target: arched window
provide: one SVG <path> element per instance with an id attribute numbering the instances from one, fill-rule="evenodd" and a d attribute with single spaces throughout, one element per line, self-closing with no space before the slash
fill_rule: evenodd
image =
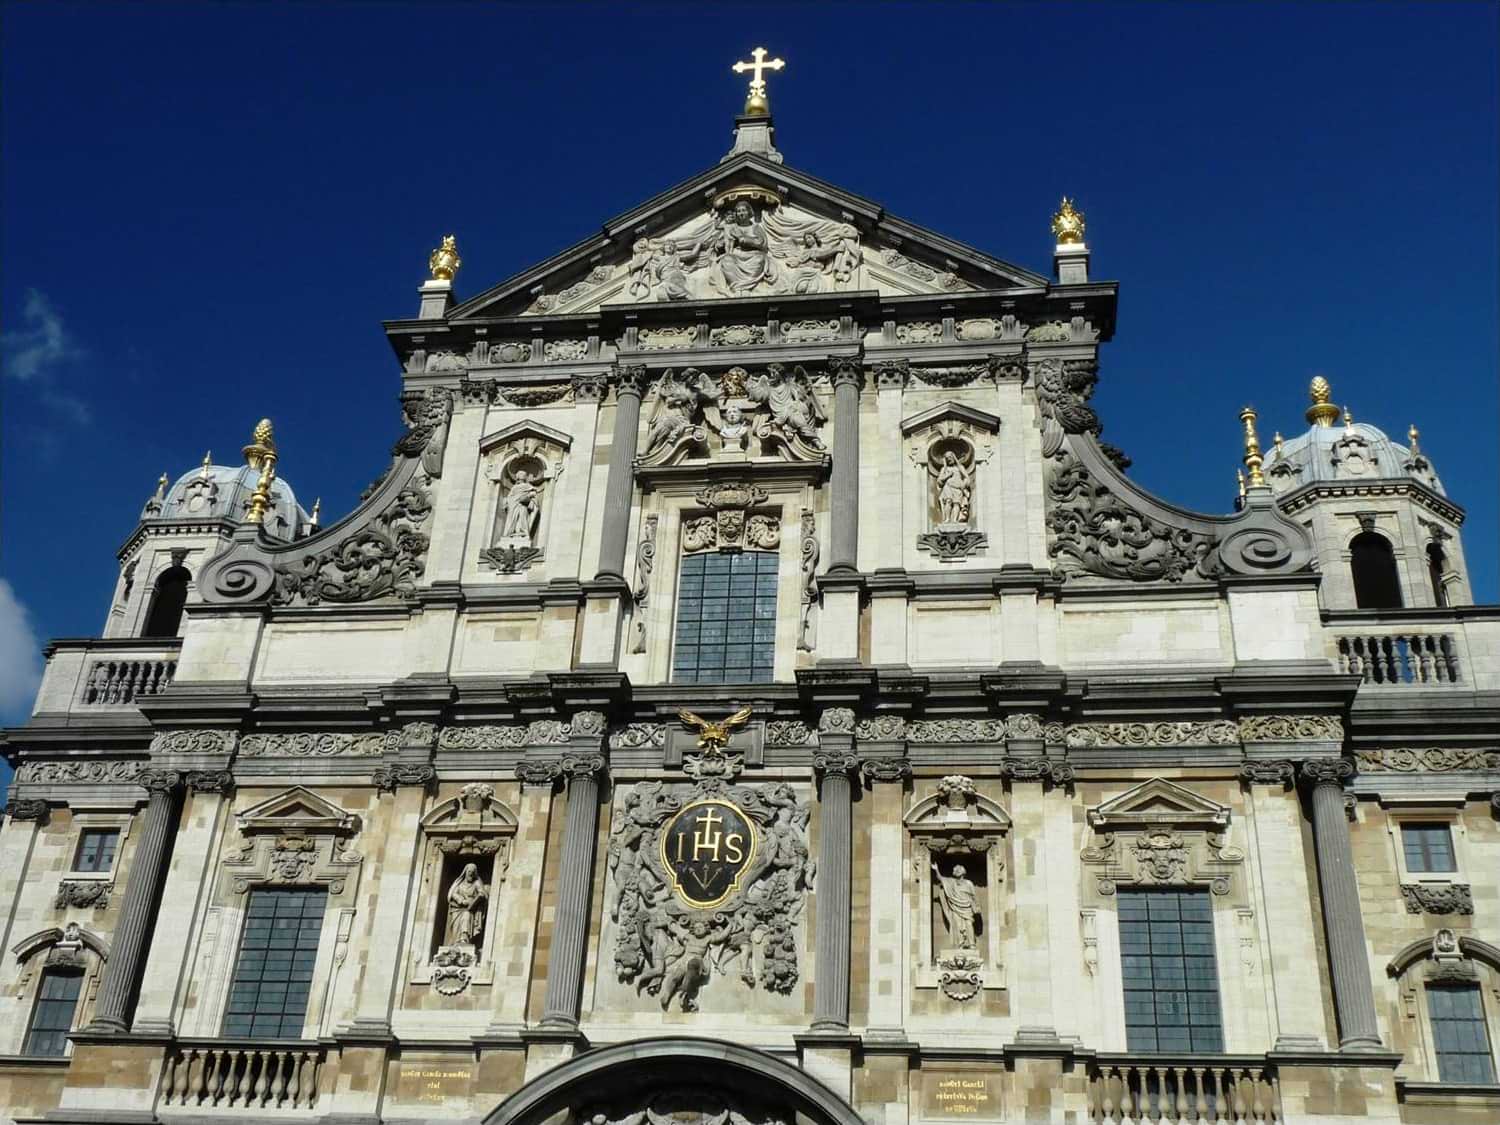
<path id="1" fill-rule="evenodd" d="M 156 582 L 142 635 L 147 638 L 177 637 L 181 619 L 187 596 L 190 573 L 184 566 L 174 565 L 163 572 Z"/>
<path id="2" fill-rule="evenodd" d="M 1357 607 L 1375 609 L 1400 608 L 1403 604 L 1393 549 L 1387 539 L 1373 531 L 1363 531 L 1351 541 L 1351 567 Z"/>
<path id="3" fill-rule="evenodd" d="M 1439 543 L 1431 542 L 1426 549 L 1429 575 L 1433 593 L 1435 606 L 1442 607 L 1448 603 L 1444 580 L 1444 575 L 1447 569 L 1447 561 L 1445 553 Z"/>

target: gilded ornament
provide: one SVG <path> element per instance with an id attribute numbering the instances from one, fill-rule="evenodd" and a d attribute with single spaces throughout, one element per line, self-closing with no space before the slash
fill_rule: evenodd
<path id="1" fill-rule="evenodd" d="M 1059 245 L 1083 245 L 1086 226 L 1084 214 L 1075 208 L 1073 200 L 1064 195 L 1058 210 L 1054 215 L 1051 222 L 1051 231 L 1055 236 Z"/>
<path id="2" fill-rule="evenodd" d="M 1239 415 L 1244 427 L 1244 461 L 1248 474 L 1249 488 L 1263 488 L 1267 484 L 1262 470 L 1263 458 L 1255 425 L 1257 416 L 1253 408 L 1247 405 L 1242 410 Z"/>
<path id="3" fill-rule="evenodd" d="M 252 494 L 246 516 L 246 521 L 252 523 L 262 523 L 265 515 L 271 504 L 270 488 L 275 478 L 277 451 L 273 437 L 272 424 L 269 418 L 263 418 L 254 429 L 251 443 L 242 449 L 247 466 L 260 472 L 255 490 Z"/>
<path id="4" fill-rule="evenodd" d="M 757 47 L 751 51 L 753 62 L 738 61 L 732 65 L 732 70 L 737 74 L 752 72 L 748 95 L 744 108 L 744 115 L 764 116 L 769 114 L 769 105 L 764 72 L 768 70 L 779 71 L 787 64 L 781 58 L 766 60 L 767 50 L 762 47 Z"/>
<path id="5" fill-rule="evenodd" d="M 1306 417 L 1309 424 L 1320 427 L 1330 427 L 1339 416 L 1339 408 L 1330 402 L 1331 386 L 1325 377 L 1318 375 L 1313 378 L 1310 384 L 1309 391 L 1312 404 L 1306 412 Z"/>
<path id="6" fill-rule="evenodd" d="M 440 247 L 432 251 L 429 258 L 429 268 L 432 279 L 451 282 L 462 263 L 456 243 L 456 235 L 449 234 L 443 237 Z"/>

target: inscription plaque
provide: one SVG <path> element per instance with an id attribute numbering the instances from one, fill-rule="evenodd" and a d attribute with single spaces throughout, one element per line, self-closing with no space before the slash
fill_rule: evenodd
<path id="1" fill-rule="evenodd" d="M 948 1118 L 967 1117 L 979 1119 L 996 1119 L 1001 1117 L 999 1088 L 994 1076 L 973 1071 L 929 1071 L 923 1070 L 923 1116 L 927 1118 Z"/>
<path id="2" fill-rule="evenodd" d="M 705 798 L 686 805 L 667 822 L 660 835 L 660 858 L 675 893 L 682 902 L 695 909 L 712 909 L 722 904 L 738 890 L 745 874 L 749 871 L 759 843 L 755 822 L 733 803 L 721 798 Z"/>

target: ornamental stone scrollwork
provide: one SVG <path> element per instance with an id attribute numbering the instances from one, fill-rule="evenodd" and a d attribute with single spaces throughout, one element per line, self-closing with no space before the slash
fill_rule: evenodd
<path id="1" fill-rule="evenodd" d="M 46 800 L 36 799 L 25 799 L 12 796 L 7 802 L 4 810 L 6 819 L 14 821 L 27 821 L 41 823 L 47 821 L 48 807 Z"/>
<path id="2" fill-rule="evenodd" d="M 1459 915 L 1472 915 L 1474 911 L 1471 888 L 1468 884 L 1451 883 L 1421 884 L 1402 884 L 1400 888 L 1406 912 L 1410 914 Z"/>
<path id="3" fill-rule="evenodd" d="M 295 786 L 236 814 L 241 843 L 223 864 L 223 871 L 236 894 L 244 894 L 259 884 L 323 884 L 333 897 L 355 887 L 363 859 L 347 847 L 347 838 L 358 831 L 358 817 L 303 786 Z"/>
<path id="4" fill-rule="evenodd" d="M 137 783 L 152 794 L 168 794 L 175 793 L 182 783 L 182 775 L 179 771 L 167 769 L 143 769 L 137 779 Z"/>
<path id="5" fill-rule="evenodd" d="M 750 511 L 756 506 L 765 503 L 770 494 L 763 488 L 741 481 L 727 481 L 709 485 L 695 494 L 695 501 L 712 514 L 686 520 L 683 525 L 683 551 L 693 553 L 700 550 L 733 548 L 774 549 L 780 542 L 779 518 Z"/>
<path id="6" fill-rule="evenodd" d="M 837 734 L 854 734 L 856 725 L 856 715 L 854 709 L 847 707 L 831 707 L 821 710 L 818 721 L 818 729 L 820 733 Z"/>
<path id="7" fill-rule="evenodd" d="M 650 993 L 660 1008 L 693 1011 L 708 1003 L 720 1013 L 743 1010 L 746 991 L 766 994 L 760 1004 L 800 1011 L 792 996 L 800 976 L 799 955 L 804 904 L 814 873 L 805 836 L 811 808 L 787 785 L 731 785 L 725 778 L 704 776 L 690 784 L 640 782 L 624 793 L 608 849 L 609 890 L 607 939 L 613 947 L 614 982 L 621 999 Z"/>
<path id="8" fill-rule="evenodd" d="M 909 743 L 924 744 L 957 743 L 961 744 L 1002 742 L 1005 736 L 1004 721 L 997 719 L 934 719 L 908 721 L 906 738 Z"/>
<path id="9" fill-rule="evenodd" d="M 766 746 L 785 747 L 794 747 L 805 746 L 814 740 L 814 732 L 801 720 L 769 720 L 765 725 L 764 739 Z"/>
<path id="10" fill-rule="evenodd" d="M 392 763 L 377 767 L 372 774 L 372 783 L 379 792 L 394 792 L 402 786 L 412 786 L 429 787 L 436 779 L 436 770 L 431 765 L 398 763 Z"/>
<path id="11" fill-rule="evenodd" d="M 439 732 L 437 744 L 440 750 L 474 751 L 519 749 L 527 745 L 529 729 L 526 724 L 506 725 L 447 726 Z"/>
<path id="12" fill-rule="evenodd" d="M 157 732 L 153 737 L 150 746 L 150 753 L 154 756 L 178 754 L 197 754 L 220 755 L 234 753 L 238 736 L 235 731 L 219 730 L 173 730 Z"/>
<path id="13" fill-rule="evenodd" d="M 566 755 L 558 761 L 560 776 L 570 779 L 582 776 L 591 776 L 601 774 L 606 768 L 606 759 L 601 755 Z"/>
<path id="14" fill-rule="evenodd" d="M 1291 760 L 1263 760 L 1246 762 L 1241 766 L 1240 777 L 1247 784 L 1263 784 L 1289 787 L 1295 782 L 1296 766 Z"/>
<path id="15" fill-rule="evenodd" d="M 914 802 L 903 821 L 912 843 L 912 867 L 918 917 L 919 956 L 915 983 L 918 988 L 939 988 L 952 999 L 961 1001 L 974 997 L 983 987 L 1003 988 L 1003 970 L 997 921 L 1005 870 L 1003 838 L 1010 828 L 1010 817 L 996 802 L 980 793 L 976 781 L 962 774 L 942 777 L 932 793 Z"/>
<path id="16" fill-rule="evenodd" d="M 905 738 L 906 720 L 901 716 L 882 715 L 860 720 L 855 725 L 855 737 L 862 741 L 899 741 Z"/>
<path id="17" fill-rule="evenodd" d="M 903 757 L 880 757 L 865 759 L 861 765 L 861 774 L 866 784 L 873 785 L 879 783 L 903 783 L 912 777 L 910 761 Z"/>
<path id="18" fill-rule="evenodd" d="M 59 884 L 54 901 L 54 907 L 59 909 L 78 908 L 102 910 L 107 908 L 114 886 L 112 881 L 63 879 Z"/>
<path id="19" fill-rule="evenodd" d="M 1237 745 L 1240 741 L 1238 728 L 1232 720 L 1211 720 L 1202 722 L 1188 721 L 1101 723 L 1081 723 L 1067 725 L 1065 740 L 1068 748 L 1200 746 L 1218 746 Z"/>
<path id="20" fill-rule="evenodd" d="M 1113 895 L 1119 885 L 1148 886 L 1180 886 L 1206 883 L 1213 895 L 1229 895 L 1234 873 L 1243 865 L 1244 851 L 1227 843 L 1230 809 L 1163 778 L 1153 778 L 1088 811 L 1092 840 L 1079 854 L 1083 865 L 1095 868 L 1096 892 L 1103 897 Z"/>
<path id="21" fill-rule="evenodd" d="M 1405 773 L 1474 771 L 1479 772 L 1500 771 L 1500 749 L 1434 748 L 1421 749 L 1399 749 L 1356 751 L 1353 758 L 1360 773 L 1390 772 Z"/>
<path id="22" fill-rule="evenodd" d="M 1054 421 L 1068 434 L 1101 433 L 1102 425 L 1093 409 L 1087 405 L 1097 382 L 1097 362 L 1092 359 L 1064 359 L 1048 358 L 1032 363 L 1030 372 L 1043 417 Z"/>
<path id="23" fill-rule="evenodd" d="M 817 615 L 821 603 L 817 575 L 821 549 L 817 534 L 816 519 L 812 508 L 803 508 L 800 517 L 800 558 L 799 567 L 801 578 L 798 650 L 810 652 L 816 650 L 817 636 Z"/>
<path id="24" fill-rule="evenodd" d="M 353 733 L 319 732 L 248 734 L 241 739 L 240 756 L 244 758 L 261 757 L 285 757 L 308 758 L 378 756 L 384 753 L 390 745 L 390 735 L 379 732 Z"/>
<path id="25" fill-rule="evenodd" d="M 631 723 L 611 731 L 609 738 L 610 750 L 653 748 L 665 747 L 667 735 L 667 725 L 660 723 Z"/>
<path id="26" fill-rule="evenodd" d="M 607 719 L 603 711 L 595 710 L 580 710 L 573 713 L 568 725 L 570 737 L 587 736 L 603 736 L 607 726 Z"/>
<path id="27" fill-rule="evenodd" d="M 640 350 L 672 350 L 692 347 L 697 340 L 697 327 L 692 325 L 644 327 L 639 329 L 637 340 Z"/>
<path id="28" fill-rule="evenodd" d="M 650 601 L 651 582 L 657 548 L 656 539 L 660 516 L 653 513 L 646 516 L 636 551 L 636 581 L 632 596 L 633 608 L 631 653 L 638 654 L 646 652 L 647 644 L 647 611 Z"/>
<path id="29" fill-rule="evenodd" d="M 55 762 L 27 762 L 16 773 L 16 783 L 57 784 L 77 783 L 94 784 L 117 784 L 134 782 L 145 767 L 144 761 L 116 760 L 75 760 Z"/>
<path id="30" fill-rule="evenodd" d="M 615 1100 L 585 1106 L 575 1119 L 587 1125 L 751 1125 L 793 1125 L 798 1114 L 790 1107 L 756 1102 L 737 1092 L 727 1099 L 717 1091 L 702 1085 L 660 1088 L 621 1095 Z"/>
<path id="31" fill-rule="evenodd" d="M 1247 743 L 1269 741 L 1329 741 L 1342 742 L 1344 735 L 1342 720 L 1335 715 L 1259 715 L 1243 717 L 1238 721 L 1240 740 Z"/>

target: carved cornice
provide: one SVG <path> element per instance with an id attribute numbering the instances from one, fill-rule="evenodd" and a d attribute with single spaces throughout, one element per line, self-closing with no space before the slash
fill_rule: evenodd
<path id="1" fill-rule="evenodd" d="M 821 780 L 831 775 L 851 776 L 860 769 L 861 763 L 859 757 L 852 753 L 829 752 L 814 754 L 812 761 L 813 769 L 816 776 Z"/>
<path id="2" fill-rule="evenodd" d="M 644 393 L 648 379 L 648 372 L 646 366 L 641 364 L 632 365 L 617 365 L 615 378 L 617 390 L 617 396 L 628 395 L 639 397 Z"/>
<path id="3" fill-rule="evenodd" d="M 558 763 L 560 775 L 571 782 L 582 779 L 593 779 L 602 773 L 606 766 L 606 759 L 601 755 L 570 755 L 562 757 Z"/>

